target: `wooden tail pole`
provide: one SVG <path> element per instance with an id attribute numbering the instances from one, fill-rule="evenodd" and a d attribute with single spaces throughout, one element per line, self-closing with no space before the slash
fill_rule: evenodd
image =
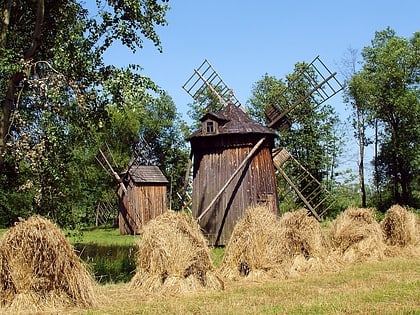
<path id="1" fill-rule="evenodd" d="M 99 149 L 99 151 L 102 157 L 109 168 L 113 176 L 115 177 L 123 191 L 125 192 L 123 193 L 127 193 L 127 190 L 121 178 L 118 174 L 119 173 L 115 172 L 112 166 L 109 162 L 105 155 L 101 149 Z"/>
<path id="2" fill-rule="evenodd" d="M 198 216 L 197 221 L 199 222 L 202 218 L 203 216 L 207 214 L 219 198 L 235 177 L 239 172 L 245 165 L 266 139 L 266 137 L 263 137 L 263 138 L 259 140 L 238 167 L 225 184 L 203 212 Z"/>

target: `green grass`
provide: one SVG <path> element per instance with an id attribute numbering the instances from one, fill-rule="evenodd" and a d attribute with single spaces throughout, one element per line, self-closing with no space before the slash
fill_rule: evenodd
<path id="1" fill-rule="evenodd" d="M 136 247 L 132 245 L 100 245 L 92 243 L 87 244 L 79 243 L 74 245 L 76 252 L 80 254 L 81 259 L 87 263 L 95 277 L 95 278 L 100 284 L 124 282 L 129 282 L 135 273 L 136 265 Z"/>
<path id="2" fill-rule="evenodd" d="M 128 282 L 135 272 L 135 243 L 141 236 L 119 235 L 118 229 L 104 228 L 93 228 L 77 233 L 73 231 L 64 231 L 68 238 L 78 252 L 81 258 L 87 262 L 92 269 L 99 283 L 104 283 L 99 287 L 100 303 L 95 307 L 90 309 L 72 308 L 65 311 L 69 314 L 211 314 L 420 314 L 420 258 L 394 258 L 379 262 L 350 265 L 339 272 L 320 274 L 306 274 L 293 279 L 260 281 L 256 282 L 245 281 L 229 282 L 225 283 L 225 290 L 220 292 L 204 292 L 183 296 L 161 298 L 151 292 L 147 293 L 130 289 Z M 219 267 L 223 258 L 224 248 L 211 248 L 211 256 L 215 266 Z M 0 230 L 0 235 L 4 234 L 5 230 Z"/>
<path id="3" fill-rule="evenodd" d="M 225 248 L 223 247 L 216 247 L 210 249 L 211 258 L 215 267 L 220 267 L 220 266 L 222 262 L 225 250 Z"/>
<path id="4" fill-rule="evenodd" d="M 79 230 L 62 230 L 66 237 L 74 247 L 75 251 L 91 270 L 96 279 L 100 284 L 124 282 L 129 282 L 134 274 L 136 265 L 135 261 L 136 243 L 140 238 L 140 236 L 126 235 L 120 235 L 119 229 L 113 228 L 95 228 Z M 0 239 L 4 235 L 7 229 L 0 229 Z"/>
<path id="5" fill-rule="evenodd" d="M 65 234 L 70 243 L 74 244 L 78 243 L 89 244 L 95 244 L 107 246 L 110 245 L 114 246 L 116 245 L 127 246 L 134 245 L 137 240 L 141 237 L 137 235 L 120 235 L 119 229 L 113 228 L 88 228 L 90 229 L 76 230 L 77 231 L 68 230 L 64 231 Z"/>
<path id="6" fill-rule="evenodd" d="M 80 243 L 86 244 L 93 243 L 101 245 L 133 245 L 141 236 L 125 235 L 120 235 L 119 229 L 115 228 L 101 228 L 93 227 L 89 228 L 80 230 L 63 230 L 63 232 L 71 244 Z M 0 229 L 0 239 L 6 233 L 7 229 Z"/>

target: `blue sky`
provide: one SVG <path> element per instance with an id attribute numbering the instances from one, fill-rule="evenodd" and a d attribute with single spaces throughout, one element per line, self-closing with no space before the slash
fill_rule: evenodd
<path id="1" fill-rule="evenodd" d="M 133 54 L 127 49 L 116 45 L 107 52 L 105 61 L 116 66 L 125 66 L 132 63 L 140 65 L 144 69 L 142 73 L 148 76 L 172 97 L 184 119 L 188 120 L 186 112 L 192 99 L 181 87 L 206 57 L 227 84 L 233 89 L 236 96 L 244 106 L 251 95 L 252 86 L 266 73 L 281 78 L 292 71 L 295 63 L 304 61 L 309 62 L 318 55 L 332 71 L 338 71 L 342 59 L 349 47 L 360 52 L 363 47 L 370 45 L 376 31 L 384 30 L 388 26 L 395 30 L 398 36 L 410 38 L 415 31 L 420 31 L 420 0 L 405 0 L 393 1 L 389 0 L 317 1 L 302 0 L 292 1 L 270 0 L 263 1 L 231 0 L 185 0 L 181 1 L 169 0 L 171 8 L 167 16 L 168 25 L 157 29 L 162 42 L 163 54 L 159 52 L 150 42 L 145 42 L 145 47 Z M 330 101 L 344 117 L 342 95 L 337 93 Z"/>

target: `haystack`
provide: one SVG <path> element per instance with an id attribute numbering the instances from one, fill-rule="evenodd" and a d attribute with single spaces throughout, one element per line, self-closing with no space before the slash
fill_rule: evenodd
<path id="1" fill-rule="evenodd" d="M 395 205 L 388 209 L 385 216 L 380 225 L 386 242 L 388 247 L 385 252 L 387 256 L 402 256 L 400 255 L 416 256 L 420 255 L 420 235 L 418 218 L 416 214 L 399 205 Z"/>
<path id="2" fill-rule="evenodd" d="M 415 213 L 407 211 L 407 209 L 398 205 L 394 205 L 387 211 L 385 217 L 381 223 L 381 227 L 384 234 L 385 240 L 388 245 L 400 245 L 398 246 L 416 245 L 419 241 L 419 235 L 417 224 L 417 218 Z"/>
<path id="3" fill-rule="evenodd" d="M 138 244 L 136 273 L 131 282 L 132 287 L 141 289 L 147 292 L 155 292 L 167 295 L 174 295 L 202 290 L 221 290 L 224 286 L 223 282 L 218 276 L 212 264 L 210 253 L 205 239 L 198 225 L 191 216 L 183 212 L 167 211 L 145 225 L 143 235 Z"/>
<path id="4" fill-rule="evenodd" d="M 235 226 L 228 244 L 226 248 L 225 253 L 220 269 L 222 276 L 227 279 L 232 280 L 237 280 L 243 278 L 253 279 L 258 278 L 273 277 L 277 274 L 279 274 L 278 269 L 282 262 L 280 252 L 278 234 L 278 217 L 266 207 L 262 206 L 248 208 L 243 218 L 239 220 Z"/>
<path id="5" fill-rule="evenodd" d="M 278 242 L 281 247 L 281 252 L 283 256 L 283 261 L 286 263 L 285 268 L 287 268 L 289 276 L 297 275 L 304 272 L 315 271 L 321 272 L 326 271 L 335 271 L 341 268 L 343 264 L 339 258 L 331 254 L 331 245 L 322 231 L 320 223 L 313 217 L 308 215 L 308 211 L 304 208 L 299 210 L 285 213 L 279 220 L 279 238 Z"/>
<path id="6" fill-rule="evenodd" d="M 78 257 L 60 229 L 50 221 L 39 216 L 32 216 L 26 221 L 22 220 L 6 232 L 0 244 L 0 278 L 1 282 L 0 293 L 0 301 L 2 306 L 17 313 L 21 310 L 29 311 L 52 307 L 55 308 L 63 306 L 91 306 L 95 303 L 94 284 L 93 278 Z"/>
<path id="7" fill-rule="evenodd" d="M 375 218 L 374 209 L 350 207 L 343 212 L 334 220 L 332 230 L 332 240 L 338 254 L 341 255 L 344 261 L 349 263 L 369 261 L 375 261 L 382 260 L 384 257 L 385 244 L 383 238 L 381 227 Z"/>

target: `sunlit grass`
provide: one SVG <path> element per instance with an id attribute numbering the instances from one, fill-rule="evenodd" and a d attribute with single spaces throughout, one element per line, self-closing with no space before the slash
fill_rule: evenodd
<path id="1" fill-rule="evenodd" d="M 73 231 L 64 231 L 65 234 L 70 243 L 96 244 L 105 246 L 108 245 L 113 245 L 130 246 L 135 244 L 135 242 L 141 237 L 138 235 L 121 235 L 118 228 L 92 228 L 88 229 Z"/>
<path id="2" fill-rule="evenodd" d="M 420 261 L 416 259 L 394 258 L 380 262 L 352 265 L 339 272 L 334 273 L 303 275 L 297 278 L 285 280 L 275 280 L 256 282 L 243 281 L 227 283 L 225 291 L 217 292 L 199 293 L 178 297 L 161 297 L 130 290 L 127 284 L 109 285 L 100 287 L 105 298 L 99 307 L 90 310 L 72 309 L 73 314 L 420 314 Z"/>

